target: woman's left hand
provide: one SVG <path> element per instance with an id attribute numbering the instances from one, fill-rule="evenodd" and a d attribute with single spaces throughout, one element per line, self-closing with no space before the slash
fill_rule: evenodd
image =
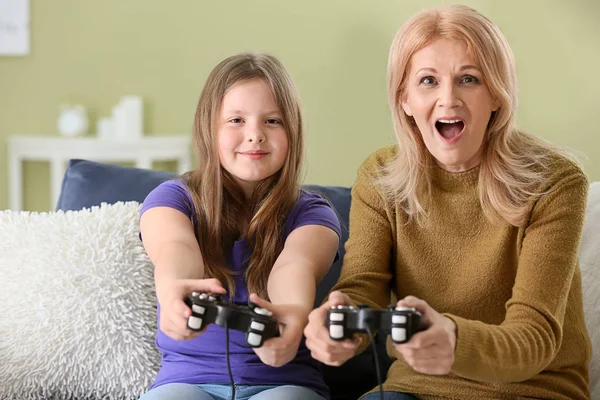
<path id="1" fill-rule="evenodd" d="M 273 367 L 278 367 L 283 365 L 295 358 L 302 338 L 304 328 L 308 321 L 309 310 L 302 306 L 293 304 L 276 305 L 260 298 L 254 293 L 250 295 L 249 300 L 258 306 L 266 309 L 272 312 L 280 327 L 280 336 L 266 340 L 260 348 L 254 348 L 254 352 L 258 355 L 262 362 Z"/>
<path id="2" fill-rule="evenodd" d="M 402 355 L 407 364 L 411 366 L 415 371 L 425 374 L 434 375 L 446 375 L 450 372 L 455 359 L 454 354 L 456 343 L 456 324 L 449 318 L 440 314 L 428 305 L 425 301 L 412 296 L 408 296 L 398 302 L 396 306 L 407 307 L 414 307 L 421 313 L 424 320 L 428 327 L 425 331 L 420 332 L 413 335 L 409 342 L 402 344 L 394 344 L 394 348 Z"/>

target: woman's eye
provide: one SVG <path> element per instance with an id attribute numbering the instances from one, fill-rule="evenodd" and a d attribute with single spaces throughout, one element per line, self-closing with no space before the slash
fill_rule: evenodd
<path id="1" fill-rule="evenodd" d="M 477 78 L 473 76 L 467 75 L 468 76 L 464 76 L 461 80 L 461 83 L 477 83 L 479 82 L 478 78 Z"/>
<path id="2" fill-rule="evenodd" d="M 228 121 L 235 124 L 237 124 L 242 122 L 244 121 L 240 118 L 233 118 Z"/>
<path id="3" fill-rule="evenodd" d="M 430 76 L 426 77 L 423 77 L 420 81 L 421 84 L 430 85 L 432 85 L 436 83 L 435 78 L 434 78 Z"/>
<path id="4" fill-rule="evenodd" d="M 266 123 L 269 124 L 281 124 L 281 121 L 277 119 L 271 118 L 269 119 L 267 119 Z"/>

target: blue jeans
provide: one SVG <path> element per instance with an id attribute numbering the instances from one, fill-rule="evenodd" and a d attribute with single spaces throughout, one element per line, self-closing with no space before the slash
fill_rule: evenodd
<path id="1" fill-rule="evenodd" d="M 418 400 L 418 398 L 410 394 L 397 392 L 384 391 L 384 400 Z M 361 400 L 380 400 L 380 392 L 373 392 L 361 398 Z"/>
<path id="2" fill-rule="evenodd" d="M 140 400 L 231 400 L 232 391 L 230 384 L 197 384 L 172 383 L 157 387 L 149 391 L 140 397 Z M 290 400 L 326 400 L 314 391 L 305 387 L 286 385 L 288 386 L 258 385 L 236 385 L 236 393 L 235 400 L 279 400 L 283 399 Z"/>

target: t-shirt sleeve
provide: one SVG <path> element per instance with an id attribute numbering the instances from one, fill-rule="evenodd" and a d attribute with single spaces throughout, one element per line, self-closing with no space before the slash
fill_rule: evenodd
<path id="1" fill-rule="evenodd" d="M 320 195 L 316 193 L 302 190 L 297 206 L 293 212 L 290 229 L 288 234 L 295 229 L 308 225 L 319 225 L 327 227 L 336 232 L 341 241 L 342 238 L 341 233 L 341 225 L 338 217 L 332 205 Z"/>
<path id="2" fill-rule="evenodd" d="M 183 182 L 179 180 L 171 180 L 162 183 L 149 193 L 143 203 L 140 212 L 140 218 L 146 210 L 156 207 L 169 207 L 178 210 L 191 219 L 193 215 L 193 203 L 189 192 Z"/>

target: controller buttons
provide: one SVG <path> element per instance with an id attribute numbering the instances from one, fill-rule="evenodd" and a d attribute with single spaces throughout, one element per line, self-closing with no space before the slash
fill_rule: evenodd
<path id="1" fill-rule="evenodd" d="M 407 320 L 407 317 L 404 315 L 393 315 L 392 318 L 392 323 L 395 324 L 406 324 Z"/>
<path id="2" fill-rule="evenodd" d="M 263 308 L 258 307 L 254 309 L 254 312 L 261 315 L 270 316 L 268 317 L 272 316 L 272 312 L 268 310 Z"/>
<path id="3" fill-rule="evenodd" d="M 330 321 L 342 322 L 345 318 L 345 316 L 343 313 L 339 313 L 335 312 L 336 313 L 330 313 L 329 317 Z"/>
<path id="4" fill-rule="evenodd" d="M 264 331 L 265 325 L 262 323 L 256 321 L 252 321 L 251 324 L 250 328 L 254 330 L 261 331 L 261 332 Z"/>
<path id="5" fill-rule="evenodd" d="M 191 316 L 188 320 L 188 327 L 193 330 L 199 330 L 202 325 L 202 318 Z"/>
<path id="6" fill-rule="evenodd" d="M 261 344 L 262 340 L 262 336 L 251 332 L 248 335 L 247 340 L 249 345 L 254 347 L 258 347 Z"/>
<path id="7" fill-rule="evenodd" d="M 342 339 L 344 336 L 344 327 L 341 325 L 331 325 L 329 328 L 330 337 L 333 339 Z"/>
<path id="8" fill-rule="evenodd" d="M 193 306 L 192 304 L 192 310 L 194 313 L 204 315 L 205 311 L 205 307 L 194 304 Z"/>
<path id="9" fill-rule="evenodd" d="M 199 295 L 199 298 L 202 300 L 204 300 L 208 298 L 208 295 L 204 293 L 203 293 Z"/>
<path id="10" fill-rule="evenodd" d="M 406 340 L 406 329 L 404 328 L 392 328 L 391 332 L 392 340 L 399 343 L 401 342 L 405 342 Z"/>

